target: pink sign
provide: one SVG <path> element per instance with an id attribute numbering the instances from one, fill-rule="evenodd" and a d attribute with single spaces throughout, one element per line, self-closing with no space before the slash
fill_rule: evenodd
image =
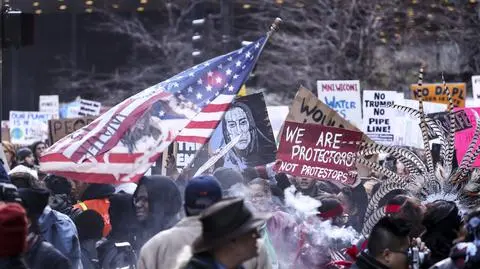
<path id="1" fill-rule="evenodd" d="M 474 135 L 476 127 L 476 120 L 473 111 L 475 110 L 480 117 L 480 108 L 459 108 L 454 110 L 456 111 L 460 110 L 464 110 L 470 122 L 472 127 L 455 133 L 455 144 L 456 154 L 457 160 L 460 165 L 462 159 L 466 153 L 469 146 Z M 477 158 L 473 164 L 474 167 L 480 167 L 480 158 Z M 480 138 L 477 142 L 477 148 L 480 143 Z"/>
<path id="2" fill-rule="evenodd" d="M 277 172 L 283 172 L 295 176 L 313 178 L 321 180 L 330 180 L 340 182 L 344 184 L 354 184 L 356 179 L 348 172 L 356 169 L 355 156 L 358 147 L 354 144 L 346 144 L 346 142 L 357 142 L 362 140 L 362 133 L 345 129 L 325 126 L 316 124 L 305 124 L 286 121 L 285 122 L 277 154 L 277 162 L 274 168 Z"/>

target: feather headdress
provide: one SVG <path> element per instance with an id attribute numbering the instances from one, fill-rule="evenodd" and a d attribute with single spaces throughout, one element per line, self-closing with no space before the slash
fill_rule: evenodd
<path id="1" fill-rule="evenodd" d="M 432 202 L 436 200 L 444 200 L 455 201 L 461 208 L 466 209 L 475 206 L 475 202 L 467 197 L 477 194 L 480 189 L 480 172 L 472 169 L 472 164 L 480 153 L 480 147 L 476 146 L 480 135 L 480 118 L 477 113 L 473 111 L 476 123 L 476 130 L 466 152 L 457 169 L 453 169 L 455 125 L 454 107 L 452 97 L 442 73 L 443 88 L 448 100 L 447 112 L 449 117 L 449 126 L 448 131 L 444 132 L 433 119 L 428 116 L 424 111 L 422 91 L 418 91 L 419 99 L 419 107 L 416 109 L 395 104 L 390 107 L 407 113 L 411 116 L 420 119 L 420 127 L 423 141 L 425 161 L 412 151 L 400 147 L 380 145 L 372 142 L 363 142 L 359 144 L 360 149 L 357 155 L 357 163 L 368 167 L 377 173 L 382 174 L 385 178 L 377 192 L 373 194 L 368 204 L 364 220 L 364 226 L 362 234 L 368 235 L 377 221 L 386 214 L 383 209 L 378 207 L 380 200 L 392 191 L 401 189 L 410 191 L 424 202 Z M 408 175 L 399 175 L 378 164 L 366 160 L 363 156 L 384 153 L 389 154 L 405 166 Z M 429 129 L 437 135 L 441 146 L 439 162 L 434 163 L 430 148 Z M 419 71 L 418 83 L 420 89 L 423 83 L 423 67 Z"/>

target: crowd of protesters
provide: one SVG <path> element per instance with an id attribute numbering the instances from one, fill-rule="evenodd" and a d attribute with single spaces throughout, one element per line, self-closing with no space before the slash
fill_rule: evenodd
<path id="1" fill-rule="evenodd" d="M 187 170 L 171 177 L 155 175 L 142 177 L 137 184 L 131 183 L 117 185 L 89 184 L 53 175 L 46 175 L 38 172 L 38 159 L 47 145 L 40 142 L 29 148 L 15 149 L 10 143 L 2 142 L 10 172 L 1 169 L 0 216 L 0 268 L 104 269 L 117 268 L 159 269 L 166 268 L 210 268 L 215 269 L 246 268 L 302 269 L 313 268 L 389 268 L 393 269 L 422 268 L 455 269 L 480 268 L 480 210 L 463 216 L 455 202 L 440 200 L 423 204 L 406 190 L 397 190 L 387 195 L 379 202 L 387 215 L 378 221 L 367 236 L 361 236 L 369 198 L 378 190 L 379 180 L 366 176 L 355 186 L 345 186 L 330 182 L 278 174 L 269 177 L 264 167 L 237 171 L 231 168 L 219 167 L 211 174 L 192 177 Z"/>

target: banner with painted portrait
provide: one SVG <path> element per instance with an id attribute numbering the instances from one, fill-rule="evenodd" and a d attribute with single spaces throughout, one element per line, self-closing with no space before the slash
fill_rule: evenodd
<path id="1" fill-rule="evenodd" d="M 273 133 L 269 118 L 263 93 L 258 93 L 247 96 L 238 97 L 232 104 L 212 136 L 209 145 L 209 151 L 212 155 L 235 138 L 240 136 L 238 142 L 223 157 L 223 166 L 241 170 L 247 167 L 252 167 L 266 164 L 274 162 L 277 150 Z"/>

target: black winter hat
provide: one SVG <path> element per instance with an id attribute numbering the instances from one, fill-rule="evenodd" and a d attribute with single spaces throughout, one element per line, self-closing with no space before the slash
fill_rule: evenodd
<path id="1" fill-rule="evenodd" d="M 23 206 L 25 207 L 28 216 L 36 218 L 40 216 L 43 212 L 48 203 L 49 197 L 49 192 L 45 190 L 37 188 L 20 188 L 18 191 L 21 198 L 23 202 Z"/>
<path id="2" fill-rule="evenodd" d="M 19 161 L 24 161 L 26 157 L 30 156 L 28 155 L 33 155 L 33 153 L 30 148 L 25 147 L 20 149 L 19 148 L 16 154 L 18 162 Z"/>

